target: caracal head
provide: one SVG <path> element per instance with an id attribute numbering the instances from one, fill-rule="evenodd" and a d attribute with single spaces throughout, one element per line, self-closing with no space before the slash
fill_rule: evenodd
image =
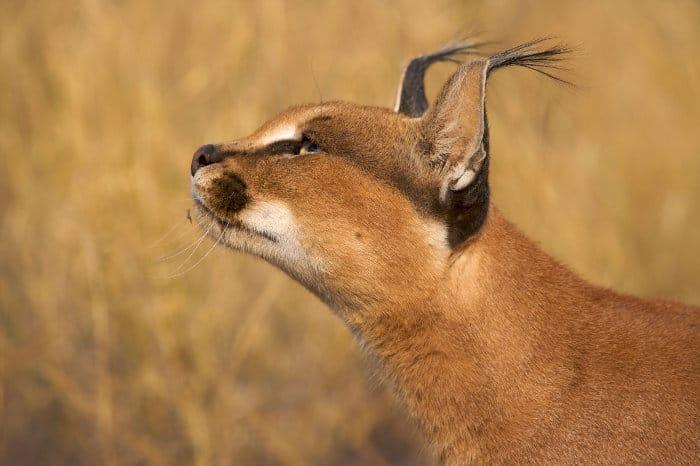
<path id="1" fill-rule="evenodd" d="M 274 117 L 249 136 L 227 142 L 203 146 L 194 155 L 191 168 L 192 195 L 195 202 L 193 217 L 208 235 L 228 247 L 264 258 L 302 283 L 342 314 L 423 299 L 437 288 L 451 255 L 480 232 L 489 207 L 488 168 L 488 132 L 484 109 L 486 79 L 489 71 L 505 64 L 505 53 L 488 58 L 476 56 L 462 64 L 447 82 L 431 108 L 427 109 L 422 79 L 431 62 L 454 59 L 455 55 L 472 52 L 463 45 L 411 60 L 402 77 L 395 110 L 340 102 L 295 106 Z"/>

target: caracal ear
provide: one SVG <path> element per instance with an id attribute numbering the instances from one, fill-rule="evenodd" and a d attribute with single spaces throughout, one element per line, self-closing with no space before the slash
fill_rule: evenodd
<path id="1" fill-rule="evenodd" d="M 485 165 L 487 154 L 485 136 L 487 132 L 485 114 L 485 89 L 489 63 L 488 58 L 479 58 L 461 66 L 444 85 L 433 107 L 424 117 L 423 135 L 429 148 L 428 156 L 430 165 L 441 171 L 440 199 L 444 204 L 451 194 L 465 190 L 473 183 Z"/>
<path id="2" fill-rule="evenodd" d="M 540 48 L 549 38 L 544 38 L 528 42 L 487 57 L 480 57 L 462 65 L 451 77 L 443 87 L 434 105 L 421 119 L 420 151 L 425 156 L 431 169 L 436 171 L 440 181 L 439 200 L 447 214 L 449 243 L 455 247 L 478 232 L 485 220 L 489 207 L 488 169 L 489 165 L 489 142 L 488 125 L 485 108 L 486 77 L 494 70 L 510 66 L 518 66 L 532 70 L 566 84 L 571 84 L 552 72 L 567 70 L 559 65 L 570 51 L 566 46 L 558 45 Z"/>

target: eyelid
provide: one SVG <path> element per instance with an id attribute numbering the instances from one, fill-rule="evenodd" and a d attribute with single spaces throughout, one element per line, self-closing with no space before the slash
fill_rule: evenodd
<path id="1" fill-rule="evenodd" d="M 276 141 L 268 145 L 266 149 L 267 153 L 286 153 L 296 155 L 300 155 L 304 153 L 304 148 L 310 145 L 318 148 L 319 146 L 303 133 L 300 139 L 285 139 Z M 317 151 L 311 151 L 314 153 L 320 151 L 320 149 Z"/>
<path id="2" fill-rule="evenodd" d="M 301 133 L 301 142 L 302 144 L 307 143 L 315 144 L 315 141 L 306 133 Z"/>
<path id="3" fill-rule="evenodd" d="M 279 140 L 275 141 L 260 149 L 260 152 L 270 155 L 278 154 L 291 153 L 296 154 L 299 150 L 302 145 L 302 141 L 296 140 L 287 139 L 285 140 Z"/>

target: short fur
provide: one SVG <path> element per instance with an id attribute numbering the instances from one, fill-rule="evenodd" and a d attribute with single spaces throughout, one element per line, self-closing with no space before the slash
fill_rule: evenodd
<path id="1" fill-rule="evenodd" d="M 590 285 L 540 250 L 504 218 L 491 202 L 488 183 L 489 135 L 485 109 L 486 80 L 493 70 L 517 64 L 551 76 L 566 48 L 539 49 L 541 42 L 531 42 L 491 56 L 476 56 L 459 67 L 430 109 L 423 106 L 424 56 L 402 81 L 397 111 L 340 102 L 300 106 L 285 111 L 245 138 L 199 150 L 192 165 L 193 217 L 212 237 L 229 247 L 262 257 L 281 268 L 324 300 L 350 328 L 367 352 L 376 358 L 385 377 L 421 427 L 442 463 L 449 465 L 490 463 L 581 464 L 697 464 L 700 460 L 700 343 L 698 339 L 699 308 L 662 300 L 643 300 Z M 451 60 L 456 47 L 433 55 Z"/>

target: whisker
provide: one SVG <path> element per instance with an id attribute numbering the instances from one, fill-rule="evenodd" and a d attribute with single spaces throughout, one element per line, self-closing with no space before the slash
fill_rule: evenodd
<path id="1" fill-rule="evenodd" d="M 192 230 L 189 228 L 182 228 L 161 243 L 159 247 L 155 248 L 165 253 L 169 253 L 175 249 L 181 247 L 185 243 L 189 243 L 190 239 L 192 236 Z M 187 227 L 194 224 L 188 212 L 188 216 L 183 221 Z M 200 228 L 195 228 L 196 233 L 200 232 Z"/>
<path id="2" fill-rule="evenodd" d="M 153 249 L 164 241 L 172 236 L 174 232 L 175 232 L 186 222 L 180 219 L 170 228 L 162 235 L 152 243 L 145 248 L 149 249 Z"/>
<path id="3" fill-rule="evenodd" d="M 165 279 L 173 279 L 181 276 L 189 272 L 195 268 L 205 259 L 210 255 L 217 245 L 219 245 L 221 239 L 227 230 L 229 224 L 228 221 L 222 230 L 219 236 L 217 237 L 212 245 L 201 258 L 188 268 L 178 273 L 165 277 Z"/>
<path id="4" fill-rule="evenodd" d="M 182 269 L 190 260 L 196 252 L 204 240 L 207 236 L 209 232 L 212 229 L 215 222 L 212 221 L 206 232 L 199 239 L 194 247 L 188 255 L 183 261 L 176 269 L 176 272 Z"/>
<path id="5" fill-rule="evenodd" d="M 157 262 L 161 262 L 169 260 L 179 256 L 188 252 L 192 248 L 196 248 L 207 235 L 211 229 L 214 225 L 214 221 L 211 221 L 206 231 L 198 238 L 191 243 L 182 248 L 179 249 L 169 255 L 163 256 L 157 259 Z"/>

